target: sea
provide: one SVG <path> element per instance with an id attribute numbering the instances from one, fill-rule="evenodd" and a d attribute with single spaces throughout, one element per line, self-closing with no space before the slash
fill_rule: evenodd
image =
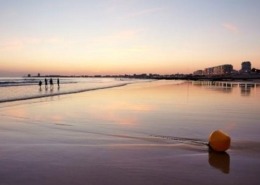
<path id="1" fill-rule="evenodd" d="M 10 102 L 22 100 L 40 98 L 61 95 L 89 91 L 107 88 L 117 87 L 126 85 L 131 83 L 140 81 L 141 80 L 136 80 L 124 78 L 78 78 L 74 77 L 70 78 L 54 78 L 48 77 L 50 78 L 30 77 L 0 77 L 0 103 L 6 102 Z M 50 85 L 50 79 L 54 80 L 53 81 L 53 86 Z M 45 85 L 45 78 L 47 81 L 47 85 Z M 39 84 L 40 80 L 42 83 L 41 87 Z M 60 83 L 59 86 L 57 80 L 59 79 Z"/>

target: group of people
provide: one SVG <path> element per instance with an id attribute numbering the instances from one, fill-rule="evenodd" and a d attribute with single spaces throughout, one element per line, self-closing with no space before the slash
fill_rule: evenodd
<path id="1" fill-rule="evenodd" d="M 54 83 L 52 78 L 49 79 L 50 88 L 53 89 Z M 45 77 L 44 81 L 45 85 L 45 89 L 48 89 L 48 81 Z M 60 81 L 58 77 L 57 79 L 57 83 L 58 89 L 60 86 Z M 41 88 L 43 82 L 40 80 L 39 83 L 39 87 Z"/>

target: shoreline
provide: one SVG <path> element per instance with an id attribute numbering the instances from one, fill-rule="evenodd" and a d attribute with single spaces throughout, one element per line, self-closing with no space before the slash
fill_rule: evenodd
<path id="1" fill-rule="evenodd" d="M 5 103 L 19 101 L 35 99 L 49 97 L 60 96 L 64 95 L 75 94 L 89 91 L 93 91 L 107 89 L 113 88 L 120 87 L 127 85 L 129 83 L 124 83 L 126 84 L 120 84 L 111 86 L 101 87 L 94 88 L 81 90 L 73 91 L 69 92 L 55 93 L 42 95 L 29 97 L 25 97 L 13 99 L 5 100 L 0 100 L 0 103 Z"/>
<path id="2" fill-rule="evenodd" d="M 93 91 L 107 89 L 125 86 L 134 83 L 125 81 L 126 83 L 108 86 L 101 87 L 91 88 L 84 89 L 66 92 L 67 91 L 61 92 L 56 92 L 48 94 L 44 94 L 36 95 L 29 97 L 19 97 L 17 98 L 0 100 L 0 104 L 5 103 L 11 102 L 28 100 L 35 99 L 50 97 L 61 96 L 71 94 L 81 93 L 89 91 Z M 186 81 L 203 82 L 208 82 L 206 81 L 213 83 L 217 82 L 230 83 L 240 83 L 240 82 L 244 85 L 246 84 L 251 85 L 251 83 L 256 84 L 254 85 L 259 86 L 260 84 L 260 79 L 258 80 L 236 80 L 238 79 L 230 80 L 225 79 L 219 80 L 213 80 L 212 77 L 210 81 L 209 78 L 205 79 L 205 78 L 197 80 L 192 79 L 194 80 L 180 78 L 176 79 L 163 78 L 161 79 L 148 79 L 151 80 L 155 81 L 160 80 L 158 81 L 163 80 L 169 81 L 171 80 L 175 81 L 182 80 Z M 150 82 L 152 81 L 141 81 L 144 83 Z M 142 80 L 147 80 L 145 79 L 139 79 Z M 136 83 L 141 83 L 139 82 L 133 82 Z M 32 86 L 36 86 L 34 85 L 29 85 Z M 229 84 L 225 84 L 223 85 L 227 85 Z"/>

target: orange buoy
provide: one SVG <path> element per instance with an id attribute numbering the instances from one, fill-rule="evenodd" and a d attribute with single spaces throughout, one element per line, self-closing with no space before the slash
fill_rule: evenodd
<path id="1" fill-rule="evenodd" d="M 231 139 L 227 134 L 220 130 L 215 130 L 217 131 L 212 132 L 209 137 L 209 144 L 210 148 L 214 150 L 215 151 L 219 152 L 223 152 L 230 148 Z"/>

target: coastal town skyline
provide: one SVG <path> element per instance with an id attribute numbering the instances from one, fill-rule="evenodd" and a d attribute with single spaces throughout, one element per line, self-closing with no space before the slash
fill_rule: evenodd
<path id="1" fill-rule="evenodd" d="M 182 1 L 174 0 L 159 1 L 155 0 L 150 1 L 146 0 L 137 1 L 111 0 L 90 1 L 50 0 L 32 2 L 27 0 L 21 1 L 12 0 L 10 1 L 1 1 L 0 16 L 1 33 L 0 38 L 0 76 L 23 76 L 29 74 L 85 75 L 107 75 L 151 73 L 164 74 L 175 74 L 179 73 L 190 74 L 199 69 L 226 64 L 231 64 L 235 69 L 240 70 L 242 61 L 251 61 L 253 68 L 260 69 L 260 32 L 259 12 L 260 2 L 256 0 L 243 1 L 245 0 L 229 1 L 224 0 L 216 1 L 197 0 L 199 1 L 186 0 Z"/>
<path id="2" fill-rule="evenodd" d="M 69 75 L 61 75 L 53 73 L 54 74 L 50 74 L 32 73 L 24 74 L 24 77 L 116 77 L 147 78 L 185 78 L 189 78 L 193 76 L 195 77 L 200 76 L 209 76 L 220 75 L 230 77 L 230 75 L 243 75 L 239 77 L 243 77 L 241 78 L 249 77 L 260 78 L 260 69 L 255 68 L 253 64 L 249 61 L 242 61 L 239 69 L 235 69 L 232 64 L 219 64 L 216 66 L 208 66 L 201 69 L 196 70 L 191 73 L 172 73 L 166 74 L 143 72 L 145 73 L 132 73 L 110 74 L 97 74 L 91 75 L 87 74 Z"/>

